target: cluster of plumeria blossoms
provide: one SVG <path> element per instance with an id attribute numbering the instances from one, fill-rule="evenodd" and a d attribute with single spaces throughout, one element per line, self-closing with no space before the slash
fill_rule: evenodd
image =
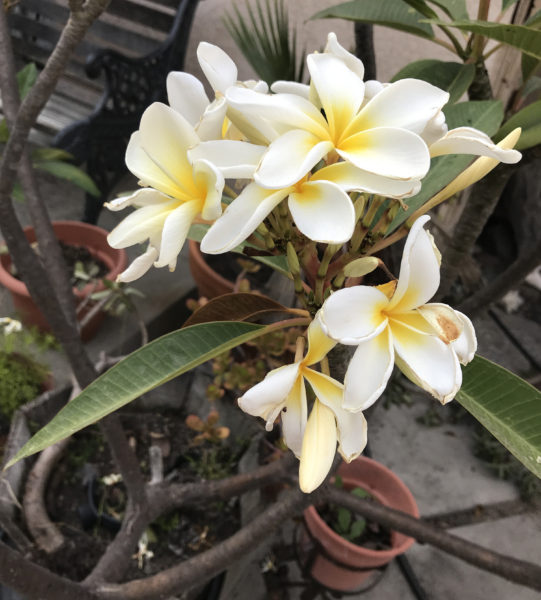
<path id="1" fill-rule="evenodd" d="M 203 42 L 198 48 L 198 61 L 216 96 L 210 101 L 200 81 L 188 73 L 172 72 L 167 79 L 169 106 L 157 102 L 144 111 L 139 130 L 132 135 L 126 154 L 127 167 L 140 179 L 142 189 L 108 203 L 109 209 L 137 208 L 109 234 L 109 243 L 117 249 L 148 241 L 147 249 L 119 277 L 119 281 L 133 281 L 153 266 L 173 269 L 193 222 L 209 226 L 200 244 L 203 253 L 222 254 L 246 243 L 266 254 L 286 254 L 297 296 L 313 319 L 307 330 L 308 348 L 304 352 L 304 337 L 298 340 L 295 362 L 272 371 L 238 401 L 241 409 L 264 419 L 269 430 L 280 415 L 286 443 L 300 460 L 300 489 L 309 493 L 327 477 L 337 449 L 347 462 L 360 455 L 366 443 L 366 422 L 362 412 L 383 393 L 395 363 L 406 376 L 444 403 L 452 399 L 461 386 L 461 365 L 471 361 L 477 345 L 470 319 L 446 305 L 429 302 L 439 286 L 440 255 L 425 227 L 427 215 L 416 220 L 408 233 L 398 279 L 382 285 L 343 287 L 354 263 L 366 261 L 404 200 L 418 193 L 433 156 L 460 152 L 511 163 L 521 159 L 512 142 L 495 144 L 483 133 L 467 126 L 448 131 L 442 109 L 450 95 L 424 81 L 407 79 L 388 84 L 363 80 L 363 63 L 343 48 L 331 32 L 324 52 L 307 56 L 310 85 L 280 81 L 269 87 L 262 81 L 238 82 L 236 65 L 221 49 Z M 330 377 L 327 355 L 338 343 L 357 347 L 342 383 Z M 233 178 L 238 196 L 224 180 Z M 382 261 L 372 258 L 373 269 Z"/>

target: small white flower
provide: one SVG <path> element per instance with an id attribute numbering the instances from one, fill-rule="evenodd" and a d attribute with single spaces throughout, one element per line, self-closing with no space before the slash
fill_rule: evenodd
<path id="1" fill-rule="evenodd" d="M 280 412 L 284 437 L 288 446 L 300 460 L 299 475 L 300 488 L 308 494 L 321 484 L 329 472 L 335 455 L 337 440 L 341 454 L 348 463 L 360 454 L 366 444 L 366 422 L 362 413 L 354 414 L 342 409 L 343 386 L 332 378 L 314 370 L 310 367 L 321 360 L 336 343 L 325 336 L 317 317 L 308 327 L 308 350 L 304 358 L 292 364 L 275 369 L 268 373 L 264 380 L 250 389 L 238 401 L 240 408 L 249 414 L 266 419 L 266 430 L 271 430 L 275 420 Z M 309 383 L 316 397 L 311 413 L 308 419 L 305 380 Z"/>
<path id="2" fill-rule="evenodd" d="M 326 334 L 343 344 L 358 345 L 347 371 L 345 379 L 344 408 L 353 411 L 364 410 L 376 401 L 385 388 L 395 363 L 408 378 L 444 403 L 453 399 L 463 381 L 459 362 L 466 364 L 473 358 L 477 345 L 474 329 L 469 318 L 444 304 L 427 303 L 439 286 L 440 276 L 439 254 L 435 249 L 432 238 L 422 227 L 430 218 L 425 216 L 415 221 L 406 241 L 398 280 L 377 287 L 359 286 L 339 290 L 327 299 L 321 310 L 321 323 Z"/>
<path id="3" fill-rule="evenodd" d="M 3 327 L 4 335 L 10 335 L 13 333 L 22 331 L 22 325 L 20 321 L 8 317 L 0 318 L 0 323 Z"/>

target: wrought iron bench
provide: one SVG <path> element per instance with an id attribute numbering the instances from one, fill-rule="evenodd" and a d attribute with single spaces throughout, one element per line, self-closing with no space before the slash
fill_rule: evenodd
<path id="1" fill-rule="evenodd" d="M 95 224 L 104 202 L 124 172 L 124 154 L 130 134 L 137 129 L 142 112 L 152 102 L 166 100 L 165 82 L 168 71 L 183 69 L 189 34 L 198 0 L 112 0 L 107 10 L 94 24 L 76 51 L 72 61 L 37 123 L 34 139 L 53 139 L 52 145 L 66 150 L 72 154 L 77 165 L 86 163 L 86 169 L 101 191 L 100 199 L 87 195 L 83 220 Z M 21 0 L 9 10 L 10 29 L 16 54 L 21 63 L 33 62 L 43 65 L 57 40 L 69 13 L 66 0 Z"/>

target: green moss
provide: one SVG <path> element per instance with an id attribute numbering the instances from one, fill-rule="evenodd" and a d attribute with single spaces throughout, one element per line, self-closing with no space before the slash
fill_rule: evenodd
<path id="1" fill-rule="evenodd" d="M 36 397 L 42 389 L 43 384 L 47 376 L 47 369 L 28 358 L 16 353 L 8 353 L 0 351 L 0 414 L 6 418 L 10 419 L 15 410 L 20 406 Z"/>

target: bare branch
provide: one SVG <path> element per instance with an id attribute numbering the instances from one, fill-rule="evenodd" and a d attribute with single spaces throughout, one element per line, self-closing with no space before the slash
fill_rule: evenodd
<path id="1" fill-rule="evenodd" d="M 29 600 L 42 600 L 46 598 L 57 600 L 98 600 L 98 596 L 93 592 L 74 582 L 59 576 L 37 565 L 4 544 L 0 541 L 0 580 L 15 591 L 24 596 Z"/>
<path id="2" fill-rule="evenodd" d="M 168 597 L 180 588 L 186 590 L 206 581 L 232 564 L 243 555 L 253 550 L 265 540 L 268 535 L 275 532 L 286 520 L 299 513 L 313 501 L 313 496 L 304 494 L 298 490 L 293 490 L 284 495 L 281 500 L 268 508 L 246 526 L 229 538 L 209 550 L 148 578 L 119 585 L 104 585 L 97 590 L 101 598 L 109 600 L 156 600 Z"/>
<path id="3" fill-rule="evenodd" d="M 477 567 L 519 584 L 541 591 L 541 567 L 537 565 L 494 552 L 479 545 L 465 540 L 429 525 L 418 519 L 404 513 L 367 500 L 364 500 L 342 490 L 329 486 L 326 491 L 326 495 L 329 500 L 376 522 L 415 538 L 419 541 L 430 544 Z"/>

